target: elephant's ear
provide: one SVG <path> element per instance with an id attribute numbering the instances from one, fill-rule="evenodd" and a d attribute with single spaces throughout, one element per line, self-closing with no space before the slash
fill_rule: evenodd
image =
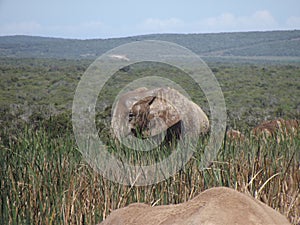
<path id="1" fill-rule="evenodd" d="M 157 96 L 147 96 L 143 98 L 134 103 L 132 107 L 131 108 L 130 113 L 131 111 L 132 115 L 138 119 L 147 119 L 147 117 L 146 117 L 149 113 L 150 106 L 154 101 L 156 97 Z"/>
<path id="2" fill-rule="evenodd" d="M 139 106 L 144 107 L 142 108 L 146 108 L 150 106 L 154 101 L 156 97 L 157 96 L 147 96 L 143 98 L 136 102 L 133 106 L 133 108 L 135 108 Z"/>
<path id="3" fill-rule="evenodd" d="M 148 125 L 148 133 L 144 135 L 146 136 L 154 136 L 160 134 L 177 123 L 181 120 L 181 117 L 179 111 L 168 101 L 162 98 L 158 97 L 154 99 L 150 105 L 150 109 L 148 117 L 149 124 Z"/>

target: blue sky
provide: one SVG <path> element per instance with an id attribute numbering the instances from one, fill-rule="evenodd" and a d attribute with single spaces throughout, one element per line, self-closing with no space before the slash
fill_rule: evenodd
<path id="1" fill-rule="evenodd" d="M 300 0 L 253 0 L 249 1 L 235 0 L 229 0 L 225 1 L 217 0 L 210 0 L 206 1 L 196 0 L 153 0 L 149 1 L 135 0 L 104 0 L 22 0 L 0 0 L 0 35 L 14 35 L 19 34 L 43 36 L 86 39 L 91 38 L 104 38 L 128 36 L 153 33 L 197 33 L 220 32 L 245 31 L 282 30 L 300 29 Z"/>

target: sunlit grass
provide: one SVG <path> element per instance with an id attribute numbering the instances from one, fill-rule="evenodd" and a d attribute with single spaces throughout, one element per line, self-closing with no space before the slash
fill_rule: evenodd
<path id="1" fill-rule="evenodd" d="M 210 167 L 203 169 L 199 168 L 201 153 L 195 153 L 189 162 L 175 175 L 162 182 L 144 187 L 126 186 L 109 181 L 96 172 L 85 162 L 77 149 L 73 135 L 71 131 L 64 132 L 60 135 L 54 135 L 43 127 L 37 128 L 26 127 L 13 135 L 1 131 L 0 153 L 1 167 L 0 173 L 1 187 L 0 224 L 96 224 L 106 217 L 114 209 L 125 206 L 132 202 L 144 202 L 154 205 L 177 203 L 189 200 L 207 188 L 218 186 L 227 186 L 249 194 L 264 202 L 289 218 L 292 224 L 298 224 L 300 220 L 299 205 L 300 207 L 299 191 L 300 171 L 299 173 L 300 143 L 299 135 L 289 140 L 283 141 L 278 144 L 276 140 L 268 139 L 266 143 L 257 141 L 251 138 L 241 143 L 228 141 L 222 147 L 217 157 Z M 126 156 L 132 162 L 138 163 L 142 155 L 132 154 L 125 155 L 124 149 L 119 149 L 111 143 L 114 152 L 120 151 L 119 156 Z M 149 159 L 148 163 L 157 158 Z"/>

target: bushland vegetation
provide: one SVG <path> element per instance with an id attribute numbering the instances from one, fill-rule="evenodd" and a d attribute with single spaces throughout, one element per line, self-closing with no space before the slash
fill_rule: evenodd
<path id="1" fill-rule="evenodd" d="M 226 103 L 229 127 L 242 131 L 248 141 L 233 141 L 225 140 L 214 162 L 208 168 L 200 169 L 201 150 L 205 147 L 208 137 L 202 138 L 199 150 L 177 174 L 159 183 L 143 187 L 121 185 L 108 180 L 92 169 L 78 150 L 72 129 L 71 116 L 72 99 L 80 78 L 91 62 L 90 60 L 53 59 L 32 59 L 0 58 L 0 187 L 1 191 L 0 208 L 0 224 L 94 224 L 103 220 L 113 210 L 135 202 L 144 202 L 152 205 L 171 204 L 187 201 L 206 189 L 218 186 L 227 186 L 248 194 L 264 202 L 286 216 L 292 224 L 299 224 L 300 220 L 300 173 L 299 169 L 300 147 L 300 131 L 295 135 L 280 142 L 270 137 L 267 141 L 260 141 L 250 136 L 250 130 L 262 121 L 275 118 L 300 119 L 300 68 L 298 63 L 273 63 L 269 62 L 257 63 L 233 63 L 226 61 L 208 60 L 209 65 L 218 80 L 223 91 Z M 96 108 L 97 113 L 96 122 L 99 134 L 108 145 L 111 152 L 120 156 L 125 156 L 133 162 L 139 163 L 140 159 L 150 162 L 156 159 L 150 154 L 128 154 L 128 149 L 116 146 L 109 133 L 110 111 L 116 94 L 127 83 L 137 78 L 152 75 L 170 77 L 185 89 L 195 102 L 199 104 L 209 116 L 209 106 L 204 93 L 190 79 L 175 68 L 165 65 L 149 63 L 133 65 L 116 73 L 107 83 L 100 93 Z M 157 149 L 161 158 L 167 157 L 170 151 Z"/>

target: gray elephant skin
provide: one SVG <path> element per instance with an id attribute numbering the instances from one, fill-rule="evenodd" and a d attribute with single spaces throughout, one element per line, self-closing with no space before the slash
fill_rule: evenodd
<path id="1" fill-rule="evenodd" d="M 169 88 L 159 88 L 149 89 L 142 87 L 121 95 L 115 105 L 111 123 L 111 127 L 115 137 L 120 140 L 125 137 L 132 136 L 138 137 L 142 139 L 153 137 L 163 134 L 168 142 L 172 139 L 179 139 L 183 136 L 198 137 L 209 132 L 209 121 L 207 116 L 199 106 L 175 89 Z"/>

